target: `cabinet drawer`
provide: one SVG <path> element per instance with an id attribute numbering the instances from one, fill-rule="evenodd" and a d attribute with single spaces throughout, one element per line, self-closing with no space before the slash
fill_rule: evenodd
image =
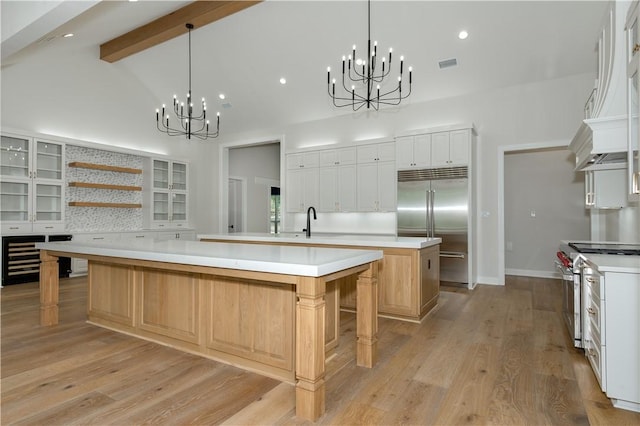
<path id="1" fill-rule="evenodd" d="M 586 286 L 588 286 L 590 293 L 591 291 L 592 298 L 599 300 L 603 298 L 604 293 L 602 288 L 602 280 L 599 276 L 590 275 L 586 276 L 584 281 Z"/>
<path id="2" fill-rule="evenodd" d="M 592 338 L 586 342 L 585 349 L 585 355 L 589 361 L 600 386 L 603 392 L 606 392 L 606 372 L 604 368 L 605 363 L 605 359 L 604 359 L 606 351 L 604 351 L 597 337 L 592 335 Z"/>
<path id="3" fill-rule="evenodd" d="M 37 222 L 33 224 L 33 231 L 36 232 L 40 233 L 45 232 L 55 232 L 64 231 L 64 223 L 37 223 Z"/>
<path id="4" fill-rule="evenodd" d="M 602 309 L 597 299 L 591 299 L 589 305 L 586 309 L 586 313 L 589 324 L 589 329 L 591 336 L 598 339 L 602 344 L 606 344 L 604 339 L 603 314 Z"/>
<path id="5" fill-rule="evenodd" d="M 13 234 L 28 233 L 32 232 L 32 223 L 2 223 L 1 230 L 3 235 L 9 234 Z"/>

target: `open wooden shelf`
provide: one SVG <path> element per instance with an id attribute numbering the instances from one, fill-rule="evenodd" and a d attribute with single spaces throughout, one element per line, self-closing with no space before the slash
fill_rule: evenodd
<path id="1" fill-rule="evenodd" d="M 110 171 L 126 173 L 137 174 L 142 174 L 142 169 L 131 168 L 114 166 L 97 164 L 92 163 L 78 162 L 71 162 L 68 164 L 70 168 L 71 167 L 90 169 L 100 170 L 105 171 Z"/>
<path id="2" fill-rule="evenodd" d="M 106 189 L 113 190 L 134 191 L 142 191 L 142 187 L 138 186 L 115 185 L 109 184 L 92 183 L 84 182 L 70 182 L 67 184 L 71 187 L 82 187 L 87 188 Z"/>
<path id="3" fill-rule="evenodd" d="M 74 201 L 68 203 L 69 206 L 84 207 L 95 207 L 118 208 L 141 208 L 143 204 L 133 203 L 118 203 L 96 202 L 86 202 Z"/>

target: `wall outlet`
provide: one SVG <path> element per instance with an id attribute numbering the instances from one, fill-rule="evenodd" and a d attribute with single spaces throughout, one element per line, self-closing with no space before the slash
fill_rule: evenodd
<path id="1" fill-rule="evenodd" d="M 536 218 L 536 212 L 535 210 L 531 210 L 530 213 L 530 217 L 534 218 L 535 216 Z"/>

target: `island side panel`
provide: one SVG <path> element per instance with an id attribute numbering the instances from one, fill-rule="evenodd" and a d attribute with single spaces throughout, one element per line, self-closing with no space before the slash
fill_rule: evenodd
<path id="1" fill-rule="evenodd" d="M 40 267 L 39 285 L 40 291 L 40 325 L 45 326 L 54 325 L 58 324 L 59 314 L 58 306 L 59 296 L 59 274 L 58 257 L 50 255 L 46 250 L 40 250 L 40 258 L 41 262 Z"/>
<path id="2" fill-rule="evenodd" d="M 301 418 L 314 421 L 325 412 L 325 333 L 326 306 L 325 302 L 326 284 L 323 278 L 299 277 L 296 289 L 297 298 L 296 315 L 296 415 Z"/>
<path id="3" fill-rule="evenodd" d="M 357 365 L 369 368 L 373 367 L 377 361 L 378 304 L 378 262 L 373 262 L 369 264 L 369 268 L 359 274 L 357 284 L 357 311 L 356 315 L 357 327 L 357 338 L 356 357 Z"/>

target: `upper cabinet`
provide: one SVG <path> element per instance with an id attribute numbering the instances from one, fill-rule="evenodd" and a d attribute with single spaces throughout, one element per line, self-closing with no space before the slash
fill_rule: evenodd
<path id="1" fill-rule="evenodd" d="M 633 2 L 627 17 L 626 33 L 627 47 L 627 67 L 626 71 L 627 79 L 627 116 L 628 120 L 627 143 L 627 172 L 626 174 L 628 201 L 636 201 L 640 200 L 640 161 L 639 148 L 640 144 L 639 137 L 640 120 L 639 107 L 640 96 L 638 88 L 640 76 L 639 72 L 640 68 L 640 48 L 639 13 L 640 9 L 637 2 Z"/>
<path id="2" fill-rule="evenodd" d="M 150 206 L 147 219 L 151 228 L 178 228 L 187 226 L 188 222 L 188 165 L 184 162 L 172 161 L 160 159 L 152 159 L 151 176 Z"/>
<path id="3" fill-rule="evenodd" d="M 431 138 L 431 134 L 421 134 L 423 135 L 407 136 L 396 138 L 396 161 L 398 169 L 426 168 L 431 167 L 431 149 L 432 145 Z"/>
<path id="4" fill-rule="evenodd" d="M 306 212 L 309 207 L 317 207 L 319 198 L 319 152 L 308 152 L 302 153 L 287 154 L 286 158 L 287 169 L 286 176 L 286 182 L 285 201 L 286 211 L 290 213 Z"/>
<path id="5" fill-rule="evenodd" d="M 415 169 L 437 167 L 450 167 L 468 165 L 469 161 L 473 129 L 471 128 L 448 131 L 444 131 L 399 137 L 396 140 L 396 163 L 399 170 Z"/>
<path id="6" fill-rule="evenodd" d="M 319 189 L 318 212 L 352 212 L 357 210 L 356 201 L 356 171 L 357 151 L 355 147 L 349 147 L 319 151 L 320 164 L 319 171 Z"/>
<path id="7" fill-rule="evenodd" d="M 361 212 L 387 212 L 396 210 L 396 181 L 395 148 L 395 142 L 383 142 L 374 144 L 361 145 L 357 147 L 357 185 L 356 189 L 357 197 L 357 210 Z"/>
<path id="8" fill-rule="evenodd" d="M 357 163 L 359 164 L 391 161 L 395 161 L 395 142 L 384 142 L 380 143 L 370 144 L 357 146 Z"/>
<path id="9" fill-rule="evenodd" d="M 64 144 L 16 135 L 2 134 L 1 139 L 0 172 L 2 179 L 0 186 L 0 215 L 3 233 L 42 232 L 64 230 L 63 204 L 64 198 Z"/>
<path id="10" fill-rule="evenodd" d="M 319 165 L 319 152 L 304 152 L 306 153 L 301 153 L 287 154 L 286 159 L 287 169 L 309 168 L 318 167 Z"/>

